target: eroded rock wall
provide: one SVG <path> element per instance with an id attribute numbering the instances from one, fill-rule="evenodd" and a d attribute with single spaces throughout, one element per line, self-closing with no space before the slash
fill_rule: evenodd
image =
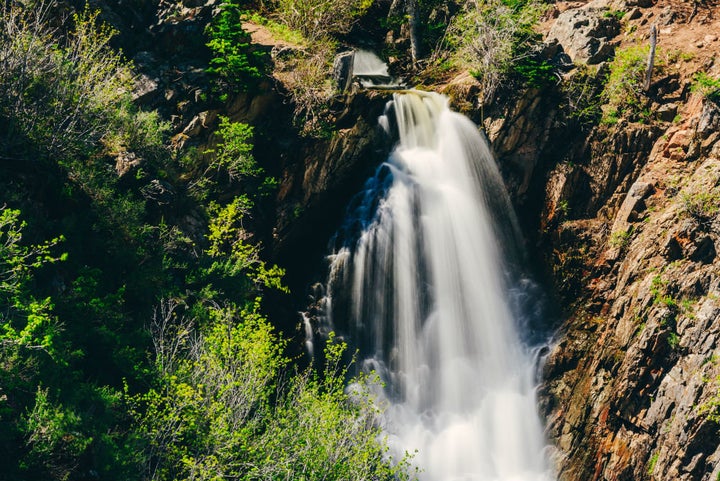
<path id="1" fill-rule="evenodd" d="M 718 104 L 678 86 L 679 108 L 674 123 L 655 119 L 650 125 L 622 122 L 613 126 L 596 128 L 588 137 L 580 155 L 553 168 L 547 179 L 543 219 L 545 247 L 553 270 L 558 292 L 569 314 L 561 326 L 545 365 L 542 410 L 547 419 L 548 437 L 556 445 L 559 480 L 716 480 L 720 467 L 720 433 L 718 421 L 720 308 L 720 146 L 718 139 Z M 669 96 L 657 95 L 655 109 L 669 101 Z"/>
<path id="2" fill-rule="evenodd" d="M 557 229 L 556 257 L 580 255 L 579 292 L 583 298 L 559 333 L 546 364 L 543 409 L 548 418 L 548 436 L 557 443 L 561 480 L 593 479 L 614 480 L 662 479 L 703 480 L 716 479 L 720 457 L 716 404 L 719 390 L 718 337 L 720 333 L 720 220 L 720 144 L 716 141 L 710 146 L 703 126 L 716 117 L 719 106 L 695 96 L 685 105 L 688 122 L 670 128 L 656 141 L 629 188 L 620 187 L 615 196 L 620 201 L 605 207 L 604 216 L 568 222 Z M 676 155 L 673 144 L 686 152 L 705 144 L 708 153 L 695 160 Z M 585 251 L 578 253 L 578 235 L 584 242 Z"/>

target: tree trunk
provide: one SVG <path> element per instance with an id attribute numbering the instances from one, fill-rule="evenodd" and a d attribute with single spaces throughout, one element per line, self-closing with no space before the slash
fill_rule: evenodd
<path id="1" fill-rule="evenodd" d="M 419 27 L 419 23 L 417 7 L 417 0 L 406 0 L 406 8 L 409 21 L 409 25 L 411 48 L 411 52 L 413 63 L 416 63 L 420 57 L 421 53 L 421 46 L 418 33 Z"/>
<path id="2" fill-rule="evenodd" d="M 656 48 L 657 38 L 657 28 L 654 24 L 651 29 L 650 44 L 650 49 L 645 76 L 645 82 L 643 88 L 646 93 L 649 90 L 651 82 L 652 70 L 654 66 L 654 61 Z"/>

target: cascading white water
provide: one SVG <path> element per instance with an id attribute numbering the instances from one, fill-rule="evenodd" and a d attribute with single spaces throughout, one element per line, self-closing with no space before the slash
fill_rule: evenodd
<path id="1" fill-rule="evenodd" d="M 421 470 L 421 480 L 536 481 L 551 479 L 534 392 L 535 360 L 530 348 L 522 343 L 517 320 L 509 301 L 510 282 L 502 259 L 513 250 L 514 217 L 497 168 L 483 136 L 468 119 L 448 109 L 446 99 L 438 94 L 410 92 L 394 96 L 393 104 L 400 139 L 397 148 L 366 187 L 340 235 L 343 243 L 333 256 L 326 300 L 326 313 L 333 326 L 359 347 L 367 368 L 375 368 L 388 383 L 384 393 L 390 405 L 382 420 L 392 448 L 398 453 L 416 452 L 413 461 Z"/>
<path id="2" fill-rule="evenodd" d="M 374 76 L 389 77 L 388 66 L 372 52 L 365 50 L 359 49 L 354 51 L 353 62 L 353 75 L 368 76 Z"/>

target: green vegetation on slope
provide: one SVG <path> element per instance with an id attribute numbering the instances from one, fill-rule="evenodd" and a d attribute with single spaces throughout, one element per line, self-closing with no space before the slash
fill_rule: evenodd
<path id="1" fill-rule="evenodd" d="M 533 87 L 541 86 L 552 78 L 552 68 L 548 63 L 537 59 L 533 46 L 539 43 L 540 35 L 533 28 L 546 8 L 543 3 L 533 0 L 524 1 L 510 0 L 468 0 L 465 4 L 461 13 L 455 16 L 449 27 L 442 56 L 448 56 L 448 61 L 459 68 L 468 70 L 480 80 L 483 90 L 483 100 L 491 101 L 502 85 L 514 76 Z"/>
<path id="2" fill-rule="evenodd" d="M 166 148 L 168 127 L 152 112 L 139 111 L 131 102 L 132 69 L 109 45 L 114 32 L 98 22 L 97 13 L 87 10 L 68 20 L 68 32 L 54 28 L 60 15 L 48 1 L 4 4 L 0 26 L 0 116 L 0 242 L 0 476 L 3 480 L 160 479 L 280 478 L 337 479 L 402 479 L 406 464 L 391 464 L 373 421 L 377 411 L 362 381 L 352 398 L 344 392 L 346 369 L 338 365 L 342 344 L 328 346 L 329 371 L 296 371 L 283 353 L 285 343 L 261 313 L 264 292 L 285 290 L 282 270 L 263 261 L 260 250 L 244 227 L 274 180 L 265 178 L 253 155 L 253 127 L 222 118 L 217 135 L 218 143 L 207 166 L 188 152 L 175 154 Z M 245 90 L 256 78 L 252 55 L 245 57 L 244 36 L 228 18 L 235 11 L 225 6 L 209 35 L 213 55 L 218 94 Z M 125 159 L 136 159 L 142 167 L 123 175 L 114 167 Z"/>

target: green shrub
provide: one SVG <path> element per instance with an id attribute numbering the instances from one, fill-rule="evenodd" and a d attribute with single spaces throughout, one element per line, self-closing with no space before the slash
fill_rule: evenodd
<path id="1" fill-rule="evenodd" d="M 582 126 L 587 126 L 595 124 L 602 118 L 601 99 L 602 83 L 598 80 L 596 72 L 587 66 L 579 66 L 565 78 L 561 85 L 561 89 L 563 94 L 564 107 L 569 117 L 576 120 Z"/>
<path id="2" fill-rule="evenodd" d="M 288 56 L 277 60 L 276 64 L 280 71 L 277 75 L 281 80 L 289 95 L 294 105 L 295 122 L 304 134 L 317 136 L 323 132 L 329 104 L 336 93 L 331 77 L 335 46 L 333 42 L 326 40 L 317 40 L 309 48 L 299 50 Z"/>
<path id="3" fill-rule="evenodd" d="M 525 57 L 520 59 L 517 63 L 513 65 L 512 70 L 524 85 L 533 88 L 541 88 L 552 83 L 556 79 L 553 66 L 547 60 L 542 60 L 532 57 Z"/>
<path id="4" fill-rule="evenodd" d="M 49 6 L 43 2 L 27 7 L 12 2 L 12 6 L 5 5 L 0 21 L 0 85 L 5 93 L 0 101 L 0 117 L 7 123 L 0 137 L 0 145 L 6 153 L 24 154 L 23 150 L 30 143 L 45 157 L 59 160 L 86 155 L 95 149 L 101 139 L 120 135 L 124 132 L 123 123 L 118 121 L 118 112 L 126 108 L 133 77 L 120 55 L 108 46 L 115 31 L 97 21 L 98 13 L 87 10 L 73 16 L 73 27 L 66 39 L 60 42 L 54 36 L 54 30 L 50 27 Z"/>
<path id="5" fill-rule="evenodd" d="M 720 214 L 720 193 L 715 189 L 708 191 L 701 191 L 689 193 L 684 193 L 681 197 L 685 213 L 691 217 L 702 223 L 706 223 L 710 222 Z"/>
<path id="6" fill-rule="evenodd" d="M 655 452 L 651 457 L 648 463 L 648 466 L 646 471 L 648 475 L 652 475 L 654 471 L 655 467 L 656 464 L 659 457 L 659 453 Z"/>
<path id="7" fill-rule="evenodd" d="M 0 330 L 0 362 L 3 358 L 7 348 L 19 348 L 41 350 L 56 358 L 59 328 L 57 319 L 52 312 L 53 306 L 50 298 L 38 299 L 28 292 L 28 286 L 32 280 L 35 272 L 44 265 L 66 260 L 67 254 L 56 256 L 52 252 L 58 244 L 64 241 L 63 236 L 39 244 L 27 245 L 22 244 L 23 232 L 27 224 L 20 220 L 20 211 L 1 206 L 0 211 L 0 317 L 2 323 Z"/>
<path id="8" fill-rule="evenodd" d="M 713 79 L 704 72 L 697 72 L 694 77 L 694 81 L 691 88 L 692 92 L 699 92 L 704 96 L 714 102 L 720 102 L 720 79 Z"/>
<path id="9" fill-rule="evenodd" d="M 24 461 L 28 467 L 33 466 L 31 473 L 39 468 L 57 479 L 68 479 L 73 473 L 72 463 L 67 461 L 77 458 L 85 452 L 93 439 L 81 433 L 81 418 L 71 410 L 64 407 L 50 402 L 48 398 L 48 390 L 38 387 L 33 408 L 23 418 L 24 430 L 29 448 L 29 452 Z"/>
<path id="10" fill-rule="evenodd" d="M 208 27 L 206 32 L 209 38 L 207 45 L 211 50 L 213 55 L 209 63 L 208 72 L 217 76 L 219 82 L 218 89 L 221 93 L 221 98 L 226 98 L 227 93 L 235 93 L 249 90 L 262 77 L 264 60 L 264 54 L 260 51 L 252 49 L 250 45 L 250 35 L 245 32 L 241 25 L 242 13 L 239 0 L 224 0 L 220 7 L 219 12 Z"/>
<path id="11" fill-rule="evenodd" d="M 645 110 L 648 101 L 643 91 L 644 76 L 646 69 L 649 46 L 631 46 L 626 48 L 616 50 L 615 57 L 610 65 L 610 71 L 602 95 L 606 103 L 606 109 L 603 115 L 602 123 L 615 124 L 619 118 L 626 118 L 632 121 L 642 120 L 649 121 L 649 112 Z M 662 70 L 662 63 L 658 62 L 655 67 Z"/>
<path id="12" fill-rule="evenodd" d="M 481 81 L 483 89 L 483 96 L 485 101 L 492 99 L 509 73 L 514 71 L 531 83 L 546 79 L 550 69 L 546 63 L 535 60 L 532 45 L 539 38 L 533 27 L 546 7 L 541 2 L 533 0 L 512 2 L 508 0 L 469 0 L 460 14 L 456 15 L 448 28 L 445 47 L 449 49 L 452 60 L 456 67 L 468 70 Z"/>
<path id="13" fill-rule="evenodd" d="M 145 475 L 157 480 L 274 479 L 308 479 L 385 480 L 406 479 L 407 462 L 395 463 L 386 457 L 386 448 L 379 438 L 379 429 L 373 426 L 378 409 L 367 392 L 365 379 L 358 380 L 358 389 L 352 399 L 344 390 L 346 370 L 340 361 L 346 345 L 331 340 L 326 350 L 327 367 L 322 376 L 310 371 L 294 374 L 287 370 L 289 360 L 282 355 L 285 343 L 257 311 L 257 304 L 246 309 L 206 307 L 193 311 L 202 317 L 192 320 L 183 316 L 175 304 L 169 303 L 153 321 L 157 369 L 161 373 L 159 385 L 144 394 L 127 396 L 140 427 L 139 433 L 146 446 Z"/>
<path id="14" fill-rule="evenodd" d="M 623 250 L 629 246 L 631 239 L 633 231 L 632 227 L 626 230 L 616 231 L 612 233 L 608 242 L 610 247 L 619 249 Z"/>
<path id="15" fill-rule="evenodd" d="M 608 10 L 603 13 L 604 18 L 615 18 L 618 20 L 622 20 L 622 19 L 625 15 L 628 12 L 621 10 Z"/>
<path id="16" fill-rule="evenodd" d="M 227 117 L 219 116 L 220 122 L 216 134 L 220 140 L 215 150 L 206 151 L 206 153 L 214 153 L 214 159 L 208 169 L 217 171 L 224 170 L 231 179 L 238 180 L 243 178 L 259 176 L 263 170 L 258 166 L 252 153 L 254 130 L 252 126 L 244 123 L 230 121 Z"/>
<path id="17" fill-rule="evenodd" d="M 704 416 L 711 421 L 720 425 L 720 390 L 718 389 L 720 386 L 720 376 L 712 378 L 703 377 L 703 382 L 711 384 L 711 394 L 708 399 L 696 406 L 696 410 L 698 415 Z M 710 362 L 716 362 L 712 358 Z"/>
<path id="18" fill-rule="evenodd" d="M 196 171 L 194 178 L 190 185 L 190 191 L 199 200 L 204 200 L 212 195 L 220 193 L 223 183 L 240 183 L 249 199 L 254 200 L 271 192 L 277 181 L 269 177 L 263 177 L 264 170 L 258 165 L 253 154 L 253 146 L 254 130 L 252 126 L 241 122 L 232 122 L 228 117 L 220 116 L 218 128 L 215 132 L 217 143 L 214 149 L 203 150 L 207 164 L 202 163 L 196 151 L 188 151 L 180 161 L 184 167 Z M 202 171 L 196 167 L 204 167 Z"/>
<path id="19" fill-rule="evenodd" d="M 276 7 L 275 14 L 278 22 L 286 24 L 290 29 L 301 32 L 304 37 L 312 43 L 318 41 L 323 41 L 335 36 L 348 33 L 359 17 L 363 15 L 372 4 L 372 0 L 276 0 Z"/>

